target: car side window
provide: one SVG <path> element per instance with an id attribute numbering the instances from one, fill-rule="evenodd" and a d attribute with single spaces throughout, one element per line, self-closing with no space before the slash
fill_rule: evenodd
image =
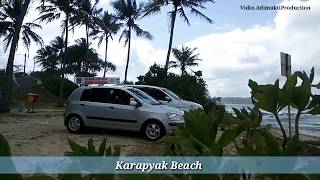
<path id="1" fill-rule="evenodd" d="M 95 102 L 106 103 L 110 102 L 110 91 L 108 89 L 104 88 L 91 88 L 93 89 L 88 89 L 84 90 L 80 99 L 80 101 L 86 101 Z"/>
<path id="2" fill-rule="evenodd" d="M 130 98 L 134 98 L 131 95 L 124 91 L 119 89 L 111 89 L 110 92 L 110 99 L 111 103 L 116 104 L 126 105 L 130 105 Z"/>
<path id="3" fill-rule="evenodd" d="M 153 88 L 142 88 L 141 90 L 147 93 L 151 96 L 157 100 L 161 100 L 166 101 L 166 94 L 164 93 L 160 90 Z"/>

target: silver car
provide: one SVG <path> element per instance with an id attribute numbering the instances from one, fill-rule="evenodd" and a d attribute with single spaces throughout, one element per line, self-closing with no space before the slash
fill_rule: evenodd
<path id="1" fill-rule="evenodd" d="M 166 88 L 162 87 L 153 86 L 145 85 L 127 85 L 127 86 L 136 88 L 141 90 L 148 94 L 152 97 L 160 102 L 165 105 L 178 109 L 182 111 L 188 111 L 196 109 L 203 109 L 203 108 L 200 104 L 190 101 L 185 100 L 180 97 L 170 90 Z"/>
<path id="2" fill-rule="evenodd" d="M 139 131 L 143 133 L 148 140 L 157 140 L 167 133 L 173 132 L 177 123 L 183 123 L 183 112 L 179 110 L 163 105 L 142 91 L 136 88 L 120 86 L 95 86 L 91 87 L 80 87 L 73 92 L 69 98 L 66 112 L 64 117 L 65 121 L 64 123 L 70 133 L 78 133 L 86 127 L 93 127 L 117 129 L 135 131 Z"/>

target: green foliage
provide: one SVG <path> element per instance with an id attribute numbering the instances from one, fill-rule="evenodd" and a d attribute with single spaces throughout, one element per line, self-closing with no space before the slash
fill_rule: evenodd
<path id="1" fill-rule="evenodd" d="M 99 146 L 97 150 L 95 147 L 93 141 L 94 140 L 90 138 L 88 141 L 88 143 L 87 147 L 83 146 L 80 145 L 69 139 L 68 138 L 68 142 L 72 151 L 70 152 L 66 152 L 65 155 L 68 156 L 119 156 L 120 154 L 120 147 L 118 146 L 116 146 L 113 150 L 110 145 L 107 147 L 106 141 L 105 137 Z"/>
<path id="2" fill-rule="evenodd" d="M 30 75 L 39 78 L 42 82 L 42 86 L 49 91 L 55 95 L 59 96 L 59 90 L 61 82 L 61 77 L 55 74 L 51 74 L 47 72 L 35 72 Z M 74 83 L 66 79 L 64 79 L 63 96 L 64 98 L 68 98 L 70 95 L 78 86 Z"/>
<path id="3" fill-rule="evenodd" d="M 210 97 L 207 88 L 206 82 L 203 80 L 201 71 L 197 72 L 193 75 L 185 74 L 187 75 L 178 75 L 171 73 L 168 74 L 166 78 L 165 73 L 165 69 L 158 65 L 159 64 L 155 64 L 150 67 L 148 72 L 145 75 L 137 77 L 139 81 L 135 84 L 144 84 L 158 86 L 165 87 L 171 90 L 184 99 L 199 103 L 207 110 L 216 105 L 219 99 Z"/>
<path id="4" fill-rule="evenodd" d="M 219 126 L 224 122 L 232 119 L 232 116 L 228 116 L 226 112 L 220 109 L 213 109 L 207 113 L 202 110 L 196 110 L 189 112 L 185 114 L 185 126 L 180 126 L 176 129 L 175 136 L 166 136 L 161 140 L 165 142 L 169 145 L 170 149 L 168 152 L 169 155 L 196 156 L 219 156 L 223 155 L 223 148 L 225 147 L 233 141 L 241 134 L 241 130 L 240 126 L 231 126 L 222 133 L 220 137 L 217 134 Z"/>
<path id="5" fill-rule="evenodd" d="M 279 125 L 281 129 L 283 136 L 284 140 L 283 145 L 283 149 L 285 149 L 287 144 L 286 134 L 284 129 L 278 116 L 279 112 L 285 107 L 289 105 L 297 109 L 295 120 L 295 134 L 299 140 L 299 122 L 301 114 L 311 114 L 313 115 L 320 114 L 320 100 L 319 95 L 314 95 L 311 90 L 312 87 L 317 87 L 317 85 L 313 85 L 312 83 L 314 79 L 314 69 L 313 67 L 309 76 L 304 72 L 297 71 L 293 75 L 289 76 L 286 82 L 282 88 L 279 87 L 279 79 L 274 84 L 260 85 L 252 80 L 249 80 L 249 87 L 251 88 L 252 100 L 253 104 L 258 108 L 269 112 L 273 114 Z M 301 81 L 300 85 L 296 84 Z"/>

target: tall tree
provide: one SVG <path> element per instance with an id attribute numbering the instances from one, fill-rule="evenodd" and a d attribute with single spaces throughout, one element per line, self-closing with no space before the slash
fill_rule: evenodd
<path id="1" fill-rule="evenodd" d="M 147 4 L 145 9 L 145 13 L 144 16 L 160 13 L 161 7 L 167 6 L 171 6 L 172 10 L 168 12 L 168 14 L 170 18 L 170 26 L 169 24 L 170 31 L 170 35 L 168 48 L 165 66 L 165 70 L 167 74 L 169 64 L 170 54 L 171 52 L 173 39 L 174 29 L 177 14 L 190 26 L 190 22 L 185 12 L 186 9 L 188 9 L 190 13 L 200 17 L 201 18 L 205 20 L 211 24 L 213 21 L 208 17 L 202 13 L 199 9 L 207 9 L 205 8 L 204 4 L 209 2 L 213 2 L 213 0 L 150 0 Z"/>
<path id="2" fill-rule="evenodd" d="M 87 46 L 86 38 L 76 39 L 76 44 L 69 47 L 69 52 L 68 56 L 70 61 L 68 65 L 70 72 L 74 73 L 77 76 L 86 76 L 86 75 L 90 76 L 94 76 L 96 72 L 101 70 L 101 67 L 105 66 L 104 65 L 104 63 L 102 59 L 100 59 L 99 55 L 96 51 L 95 49 L 89 47 L 88 53 L 88 57 L 85 57 Z M 115 70 L 115 66 L 111 63 L 108 64 L 110 70 Z"/>
<path id="3" fill-rule="evenodd" d="M 93 19 L 96 15 L 102 11 L 102 9 L 101 8 L 97 8 L 97 4 L 99 3 L 99 0 L 95 0 L 93 3 L 93 0 L 75 0 L 74 5 L 75 3 L 76 9 L 76 10 L 74 14 L 70 17 L 70 23 L 73 28 L 76 26 L 83 26 L 84 24 L 86 31 L 86 35 L 87 49 L 86 51 L 90 50 L 89 49 L 89 32 L 94 26 L 95 21 Z M 87 57 L 88 55 L 88 51 L 86 55 Z"/>
<path id="4" fill-rule="evenodd" d="M 62 68 L 64 53 L 64 42 L 62 37 L 59 36 L 50 42 L 50 44 L 38 50 L 36 55 L 34 58 L 38 64 L 39 63 L 42 67 L 42 70 L 49 72 L 59 73 L 60 75 L 61 76 L 62 76 L 61 72 Z"/>
<path id="5" fill-rule="evenodd" d="M 118 0 L 111 3 L 115 11 L 115 14 L 116 18 L 117 18 L 123 22 L 124 28 L 122 33 L 120 37 L 120 40 L 125 37 L 125 47 L 128 43 L 127 62 L 126 61 L 125 77 L 124 82 L 127 82 L 127 75 L 130 56 L 131 36 L 132 31 L 136 32 L 136 36 L 139 37 L 143 37 L 147 39 L 153 39 L 152 35 L 149 32 L 142 30 L 138 24 L 136 24 L 136 21 L 142 18 L 144 6 L 144 2 L 140 2 L 137 6 L 137 4 L 136 0 Z"/>
<path id="6" fill-rule="evenodd" d="M 181 50 L 177 48 L 173 48 L 172 51 L 176 61 L 170 61 L 170 66 L 175 68 L 178 67 L 179 67 L 181 71 L 181 75 L 186 75 L 187 73 L 186 69 L 191 67 L 194 66 L 198 66 L 198 62 L 196 61 L 201 61 L 201 59 L 199 59 L 199 55 L 201 54 L 197 53 L 195 55 L 196 48 L 190 49 L 192 48 L 182 46 Z"/>
<path id="7" fill-rule="evenodd" d="M 92 29 L 91 33 L 90 34 L 94 39 L 98 39 L 98 46 L 100 46 L 104 40 L 105 42 L 105 57 L 103 65 L 104 70 L 103 77 L 105 77 L 107 70 L 115 70 L 115 66 L 114 68 L 107 60 L 108 45 L 109 39 L 113 40 L 113 35 L 117 33 L 121 27 L 121 23 L 118 23 L 118 19 L 113 16 L 112 14 L 108 13 L 108 11 L 106 11 L 94 18 L 95 23 L 97 27 Z"/>
<path id="8" fill-rule="evenodd" d="M 73 0 L 44 0 L 44 3 L 41 4 L 37 9 L 38 9 L 40 13 L 40 17 L 37 19 L 41 22 L 47 22 L 47 23 L 60 19 L 61 16 L 64 15 L 63 24 L 63 33 L 65 34 L 64 47 L 64 54 L 62 66 L 62 81 L 60 85 L 59 98 L 58 105 L 62 106 L 63 104 L 63 92 L 65 69 L 65 65 L 68 61 L 67 57 L 68 45 L 68 41 L 69 35 L 68 37 L 69 27 L 69 20 L 71 15 L 75 13 L 75 9 L 74 7 Z"/>
<path id="9" fill-rule="evenodd" d="M 6 68 L 5 78 L 6 82 L 2 94 L 0 102 L 0 111 L 9 112 L 10 110 L 11 95 L 13 80 L 13 70 L 15 53 L 17 49 L 19 40 L 22 34 L 22 39 L 25 46 L 28 49 L 32 40 L 42 45 L 42 41 L 41 37 L 36 34 L 36 33 L 32 31 L 32 28 L 40 28 L 40 26 L 34 23 L 27 23 L 23 24 L 24 19 L 26 15 L 30 2 L 30 0 L 3 0 L 0 9 L 0 20 L 1 18 L 0 27 L 0 36 L 5 36 L 5 43 L 6 41 L 5 50 L 7 50 L 10 45 L 10 50 Z"/>

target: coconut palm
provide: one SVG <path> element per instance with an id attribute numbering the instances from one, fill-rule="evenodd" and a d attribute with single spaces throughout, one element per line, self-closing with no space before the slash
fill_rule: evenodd
<path id="1" fill-rule="evenodd" d="M 40 26 L 34 23 L 23 23 L 26 14 L 31 0 L 2 0 L 2 4 L 0 8 L 0 37 L 4 36 L 5 42 L 5 50 L 7 50 L 10 45 L 10 50 L 8 59 L 7 63 L 5 76 L 6 82 L 3 91 L 2 97 L 0 101 L 0 111 L 8 112 L 10 109 L 11 95 L 13 80 L 13 69 L 15 53 L 17 49 L 19 40 L 20 40 L 20 34 L 26 48 L 28 49 L 32 40 L 42 45 L 42 41 L 41 37 L 36 34 L 36 33 L 31 30 L 34 28 L 40 28 Z"/>
<path id="2" fill-rule="evenodd" d="M 109 39 L 113 40 L 113 35 L 117 33 L 119 30 L 121 26 L 121 23 L 118 23 L 118 19 L 113 16 L 112 14 L 108 13 L 108 11 L 106 11 L 96 17 L 94 17 L 94 20 L 97 27 L 93 29 L 92 30 L 90 33 L 91 37 L 92 35 L 94 39 L 98 39 L 98 44 L 99 48 L 103 41 L 105 41 L 105 59 L 103 64 L 104 66 L 104 70 L 103 77 L 105 77 L 107 70 L 115 70 L 115 68 L 111 67 L 109 62 L 107 60 L 108 45 Z"/>
<path id="3" fill-rule="evenodd" d="M 38 64 L 39 63 L 42 67 L 42 70 L 51 72 L 60 73 L 62 68 L 64 53 L 64 42 L 62 37 L 59 36 L 50 42 L 50 44 L 38 50 L 36 55 L 34 58 Z"/>
<path id="4" fill-rule="evenodd" d="M 99 0 L 95 0 L 94 4 L 93 1 L 89 0 L 75 0 L 75 2 L 74 3 L 77 9 L 74 14 L 70 17 L 70 23 L 73 29 L 74 28 L 77 26 L 83 26 L 84 24 L 86 31 L 85 31 L 86 36 L 87 48 L 86 52 L 88 53 L 89 43 L 89 33 L 90 29 L 92 29 L 94 25 L 94 22 L 93 17 L 97 14 L 101 12 L 102 10 L 101 8 L 99 9 L 96 7 L 99 2 Z M 86 56 L 87 58 L 88 54 L 86 54 Z"/>
<path id="5" fill-rule="evenodd" d="M 89 47 L 88 53 L 86 51 L 87 47 L 87 43 L 85 38 L 81 38 L 81 39 L 76 40 L 76 44 L 72 46 L 69 47 L 69 52 L 68 56 L 70 60 L 69 64 L 68 64 L 70 71 L 78 76 L 80 75 L 78 74 L 85 75 L 95 75 L 95 72 L 100 71 L 102 66 L 103 67 L 104 67 L 104 61 L 100 59 L 99 55 L 96 51 L 95 49 Z M 105 65 L 106 66 L 111 70 L 115 70 L 115 65 L 111 64 L 113 63 L 109 63 Z M 89 54 L 86 58 L 84 54 Z"/>
<path id="6" fill-rule="evenodd" d="M 37 19 L 41 22 L 47 22 L 47 23 L 60 19 L 61 16 L 64 15 L 63 24 L 63 33 L 65 34 L 64 47 L 64 54 L 62 66 L 62 78 L 63 80 L 65 72 L 64 74 L 65 65 L 68 61 L 67 57 L 68 45 L 68 41 L 69 35 L 68 37 L 69 27 L 69 20 L 71 15 L 75 13 L 75 7 L 73 1 L 74 0 L 44 0 L 44 3 L 40 5 L 37 9 L 38 9 L 40 13 L 40 17 Z M 63 91 L 64 81 L 62 80 L 61 84 L 60 85 L 59 98 L 58 105 L 62 105 L 63 103 Z"/>
<path id="7" fill-rule="evenodd" d="M 33 58 L 37 61 L 35 62 L 38 63 L 42 66 L 42 71 L 50 72 L 53 73 L 58 71 L 58 58 L 54 52 L 53 48 L 52 47 L 47 45 L 42 48 L 38 50 L 37 49 L 36 56 Z"/>
<path id="8" fill-rule="evenodd" d="M 182 46 L 181 50 L 176 48 L 173 48 L 172 50 L 174 57 L 177 60 L 175 61 L 171 61 L 170 66 L 175 68 L 179 67 L 182 75 L 186 75 L 187 73 L 186 69 L 191 67 L 194 66 L 198 66 L 198 65 L 197 61 L 201 61 L 201 59 L 199 59 L 199 53 L 195 54 L 196 48 L 190 49 L 192 48 Z"/>
<path id="9" fill-rule="evenodd" d="M 165 67 L 166 74 L 168 72 L 169 62 L 172 45 L 176 16 L 178 15 L 189 25 L 190 25 L 190 21 L 185 12 L 185 10 L 189 10 L 190 13 L 200 17 L 201 18 L 205 20 L 211 24 L 213 21 L 208 17 L 202 13 L 199 9 L 206 9 L 205 5 L 204 4 L 209 2 L 213 2 L 213 0 L 150 0 L 147 4 L 145 10 L 145 12 L 144 16 L 160 13 L 161 8 L 165 6 L 171 6 L 172 10 L 168 12 L 168 13 L 170 20 L 171 18 L 169 27 L 170 29 L 170 34 L 169 43 L 166 60 Z"/>
<path id="10" fill-rule="evenodd" d="M 144 2 L 140 2 L 137 6 L 137 4 L 136 0 L 118 0 L 112 2 L 112 7 L 114 8 L 115 12 L 115 16 L 121 21 L 122 21 L 124 26 L 120 39 L 125 38 L 124 43 L 125 41 L 125 45 L 129 44 L 128 45 L 127 59 L 125 73 L 125 78 L 124 82 L 127 82 L 127 74 L 130 56 L 131 36 L 132 31 L 134 31 L 135 32 L 137 37 L 143 37 L 147 39 L 153 39 L 152 35 L 149 32 L 142 30 L 138 24 L 136 24 L 136 21 L 142 18 L 144 6 Z"/>

